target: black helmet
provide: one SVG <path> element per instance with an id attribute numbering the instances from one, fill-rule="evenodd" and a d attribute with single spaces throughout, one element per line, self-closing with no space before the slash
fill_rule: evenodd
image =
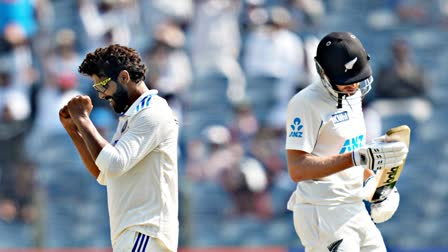
<path id="1" fill-rule="evenodd" d="M 317 49 L 317 53 L 315 59 L 322 68 L 332 84 L 344 85 L 345 84 L 351 84 L 359 82 L 369 78 L 372 74 L 371 68 L 368 62 L 370 58 L 366 52 L 362 44 L 356 36 L 348 32 L 334 32 L 325 36 L 320 42 Z"/>
<path id="2" fill-rule="evenodd" d="M 325 36 L 320 42 L 319 42 L 315 59 L 316 67 L 324 85 L 329 91 L 339 99 L 345 94 L 341 93 L 336 87 L 336 85 L 348 85 L 363 82 L 360 86 L 360 89 L 363 96 L 369 92 L 371 88 L 372 76 L 372 70 L 369 64 L 370 57 L 366 52 L 363 45 L 356 36 L 349 32 L 333 32 Z"/>

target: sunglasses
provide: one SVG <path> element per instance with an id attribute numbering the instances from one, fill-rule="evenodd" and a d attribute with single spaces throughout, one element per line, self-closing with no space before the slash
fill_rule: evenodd
<path id="1" fill-rule="evenodd" d="M 109 78 L 107 78 L 100 82 L 96 83 L 95 83 L 91 86 L 98 92 L 103 93 L 107 90 L 108 86 L 107 86 L 108 84 L 111 80 L 110 76 Z"/>

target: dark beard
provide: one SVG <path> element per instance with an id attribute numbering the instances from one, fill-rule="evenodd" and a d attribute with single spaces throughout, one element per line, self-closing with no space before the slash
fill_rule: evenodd
<path id="1" fill-rule="evenodd" d="M 122 87 L 123 86 L 118 85 L 118 89 L 115 93 L 115 94 L 111 96 L 111 97 L 115 104 L 114 104 L 113 108 L 116 113 L 121 113 L 126 112 L 126 111 L 128 108 L 128 101 L 129 97 L 128 95 L 128 91 Z"/>

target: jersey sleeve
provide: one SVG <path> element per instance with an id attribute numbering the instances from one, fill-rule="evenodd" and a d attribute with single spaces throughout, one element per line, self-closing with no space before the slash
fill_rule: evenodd
<path id="1" fill-rule="evenodd" d="M 300 150 L 311 154 L 314 148 L 322 121 L 319 116 L 309 104 L 306 99 L 300 99 L 300 96 L 295 96 L 288 104 L 286 120 L 286 144 L 285 148 L 288 150 Z"/>
<path id="2" fill-rule="evenodd" d="M 145 109 L 134 116 L 130 121 L 128 130 L 124 133 L 115 145 L 108 145 L 104 147 L 96 159 L 96 163 L 102 173 L 106 173 L 107 177 L 119 176 L 132 168 L 150 152 L 156 148 L 160 143 L 164 133 L 163 126 L 164 120 L 161 113 L 158 113 L 151 109 Z"/>
<path id="3" fill-rule="evenodd" d="M 107 182 L 104 172 L 99 171 L 101 172 L 100 173 L 97 178 L 97 182 L 101 185 L 106 186 L 107 184 Z"/>

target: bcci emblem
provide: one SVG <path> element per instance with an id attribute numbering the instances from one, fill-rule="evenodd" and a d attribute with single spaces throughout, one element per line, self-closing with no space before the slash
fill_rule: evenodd
<path id="1" fill-rule="evenodd" d="M 126 129 L 128 125 L 128 121 L 125 121 L 125 122 L 121 130 L 121 133 L 123 133 Z"/>
<path id="2" fill-rule="evenodd" d="M 303 133 L 302 131 L 303 125 L 301 125 L 301 119 L 298 117 L 296 117 L 293 122 L 294 123 L 290 125 L 291 129 L 291 134 L 290 132 L 289 137 L 294 137 L 301 138 Z"/>

